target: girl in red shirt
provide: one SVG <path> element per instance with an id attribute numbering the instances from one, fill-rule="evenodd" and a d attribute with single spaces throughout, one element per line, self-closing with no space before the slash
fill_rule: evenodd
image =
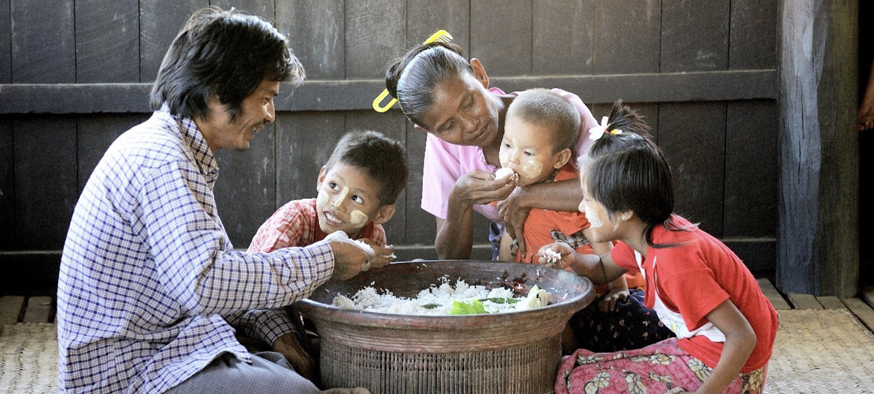
<path id="1" fill-rule="evenodd" d="M 641 273 L 646 281 L 645 306 L 657 311 L 660 318 L 677 336 L 640 349 L 608 353 L 595 353 L 582 349 L 562 359 L 555 388 L 556 394 L 571 393 L 656 392 L 761 393 L 778 326 L 778 315 L 743 262 L 724 244 L 674 212 L 673 176 L 669 165 L 660 150 L 651 142 L 630 144 L 622 149 L 607 149 L 603 155 L 597 155 L 599 144 L 603 148 L 624 139 L 608 132 L 591 147 L 596 158 L 581 164 L 581 181 L 584 197 L 580 207 L 592 224 L 593 242 L 619 241 L 611 252 L 600 256 L 579 254 L 566 244 L 560 243 L 544 246 L 561 254 L 560 267 L 567 267 L 599 284 L 608 282 L 629 271 Z"/>

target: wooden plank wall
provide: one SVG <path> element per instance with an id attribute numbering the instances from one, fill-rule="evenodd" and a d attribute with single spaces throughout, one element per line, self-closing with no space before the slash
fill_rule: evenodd
<path id="1" fill-rule="evenodd" d="M 406 144 L 413 173 L 398 203 L 402 208 L 386 226 L 390 242 L 401 247 L 401 259 L 433 258 L 434 218 L 419 208 L 424 133 L 415 130 L 397 109 L 381 115 L 370 110 L 370 100 L 383 89 L 382 77 L 386 63 L 439 29 L 448 29 L 469 56 L 481 59 L 494 85 L 510 91 L 536 87 L 559 87 L 578 93 L 598 117 L 608 114 L 610 103 L 620 97 L 644 113 L 677 173 L 678 211 L 728 243 L 756 271 L 773 273 L 776 253 L 778 171 L 777 142 L 776 0 L 735 0 L 723 2 L 676 0 L 451 0 L 440 2 L 417 0 L 296 1 L 256 0 L 0 0 L 0 270 L 26 275 L 33 265 L 46 264 L 44 286 L 50 286 L 75 201 L 106 147 L 123 131 L 148 117 L 148 92 L 164 53 L 181 25 L 194 10 L 211 4 L 226 8 L 232 6 L 276 21 L 278 29 L 288 34 L 295 52 L 307 69 L 308 81 L 292 92 L 286 86 L 277 101 L 278 121 L 260 133 L 247 152 L 219 152 L 221 175 L 215 189 L 219 210 L 235 246 L 245 248 L 260 223 L 287 200 L 315 196 L 316 175 L 338 139 L 349 129 L 376 129 Z M 486 221 L 478 219 L 476 258 L 491 255 L 484 243 Z M 18 286 L 0 282 L 0 293 Z"/>
<path id="2" fill-rule="evenodd" d="M 859 0 L 823 3 L 824 7 L 808 7 L 803 3 L 787 2 L 781 4 L 781 68 L 794 71 L 781 73 L 781 97 L 785 98 L 780 104 L 780 154 L 781 160 L 779 241 L 781 245 L 778 258 L 781 264 L 776 273 L 777 285 L 788 292 L 845 297 L 852 297 L 859 292 L 859 142 L 857 126 L 857 100 L 859 23 L 871 23 L 859 18 Z"/>

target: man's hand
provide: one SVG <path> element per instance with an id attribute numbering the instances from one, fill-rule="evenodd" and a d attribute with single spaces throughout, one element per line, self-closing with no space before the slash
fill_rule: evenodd
<path id="1" fill-rule="evenodd" d="M 299 342 L 295 333 L 287 333 L 276 339 L 272 346 L 273 351 L 281 353 L 288 361 L 291 365 L 300 375 L 309 380 L 315 382 L 318 376 L 317 372 L 316 363 L 312 356 L 305 351 Z"/>
<path id="2" fill-rule="evenodd" d="M 333 277 L 342 280 L 350 279 L 362 271 L 366 271 L 374 267 L 381 268 L 389 264 L 394 258 L 394 246 L 381 247 L 374 245 L 369 239 L 363 243 L 349 239 L 347 235 L 342 231 L 338 231 L 329 235 L 326 239 L 330 244 L 334 257 L 334 266 Z"/>

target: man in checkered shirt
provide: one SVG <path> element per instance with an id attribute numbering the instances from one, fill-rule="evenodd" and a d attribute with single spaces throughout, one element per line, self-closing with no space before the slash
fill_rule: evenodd
<path id="1" fill-rule="evenodd" d="M 58 288 L 59 386 L 61 392 L 203 393 L 318 393 L 319 388 L 293 371 L 280 352 L 249 353 L 236 339 L 234 326 L 253 332 L 279 330 L 269 321 L 247 320 L 247 310 L 282 307 L 305 297 L 331 277 L 347 279 L 368 268 L 385 266 L 393 250 L 374 246 L 371 253 L 341 234 L 303 248 L 287 248 L 268 253 L 249 254 L 234 250 L 216 210 L 213 188 L 219 172 L 213 152 L 222 149 L 245 150 L 256 132 L 275 119 L 273 99 L 278 93 L 281 81 L 299 82 L 305 71 L 291 51 L 286 38 L 261 18 L 211 7 L 195 13 L 174 40 L 163 61 L 151 95 L 152 117 L 119 137 L 108 150 L 92 174 L 76 206 L 62 256 Z M 365 389 L 338 389 L 331 392 L 366 393 Z"/>

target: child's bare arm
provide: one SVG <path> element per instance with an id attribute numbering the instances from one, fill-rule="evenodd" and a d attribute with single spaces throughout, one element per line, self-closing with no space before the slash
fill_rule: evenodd
<path id="1" fill-rule="evenodd" d="M 614 263 L 609 252 L 600 256 L 593 254 L 582 254 L 577 252 L 566 243 L 562 242 L 557 242 L 542 247 L 539 252 L 540 260 L 540 264 L 549 264 L 545 250 L 550 250 L 560 254 L 561 258 L 554 264 L 554 268 L 563 269 L 569 267 L 578 275 L 584 276 L 590 279 L 596 285 L 608 283 L 622 276 L 627 271 Z"/>
<path id="2" fill-rule="evenodd" d="M 725 335 L 725 341 L 722 353 L 716 366 L 710 376 L 699 388 L 697 392 L 704 393 L 721 393 L 740 372 L 755 347 L 757 340 L 756 335 L 746 318 L 730 300 L 726 300 L 707 315 L 707 319 Z"/>
<path id="3" fill-rule="evenodd" d="M 617 302 L 627 300 L 630 294 L 625 275 L 621 275 L 620 277 L 608 283 L 608 291 L 599 302 L 599 308 L 605 312 L 615 310 Z"/>
<path id="4" fill-rule="evenodd" d="M 626 300 L 630 294 L 624 274 L 608 283 L 608 291 L 599 302 L 599 308 L 605 312 L 615 310 L 617 302 Z M 595 242 L 590 245 L 597 256 L 609 254 L 613 247 L 613 244 L 609 242 Z M 582 232 L 588 239 L 592 239 L 590 227 Z"/>
<path id="5" fill-rule="evenodd" d="M 509 234 L 505 231 L 502 236 L 499 248 L 498 259 L 500 261 L 515 261 L 515 259 L 512 255 L 511 249 L 512 241 L 513 241 Z"/>
<path id="6" fill-rule="evenodd" d="M 615 305 L 618 300 L 623 300 L 627 299 L 628 294 L 628 289 L 627 282 L 624 275 L 620 275 L 619 277 L 608 283 L 608 292 L 600 302 L 600 308 L 603 312 L 615 309 Z M 591 242 L 590 244 L 594 253 L 599 256 L 607 255 L 613 250 L 613 244 L 610 242 Z M 592 240 L 592 233 L 590 227 L 582 231 L 588 240 Z"/>

